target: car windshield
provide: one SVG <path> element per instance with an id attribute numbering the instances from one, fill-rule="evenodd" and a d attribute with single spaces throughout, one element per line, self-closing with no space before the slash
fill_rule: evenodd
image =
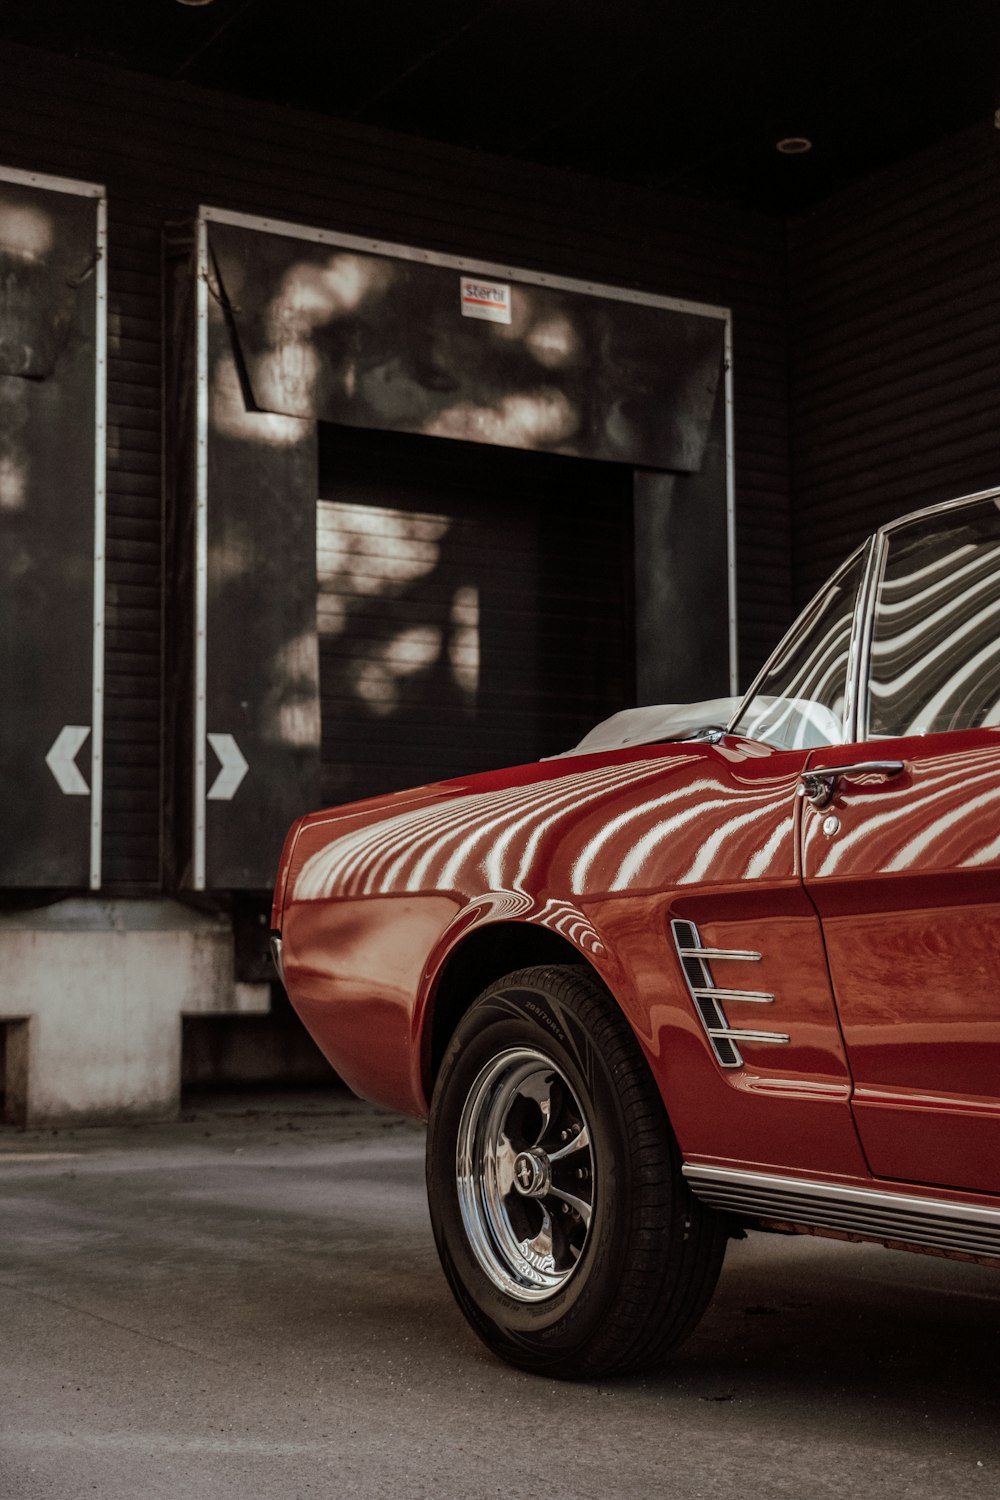
<path id="1" fill-rule="evenodd" d="M 850 559 L 820 592 L 775 653 L 731 727 L 733 733 L 782 748 L 809 748 L 844 742 L 848 717 L 852 630 L 857 597 L 864 574 L 867 547 Z"/>

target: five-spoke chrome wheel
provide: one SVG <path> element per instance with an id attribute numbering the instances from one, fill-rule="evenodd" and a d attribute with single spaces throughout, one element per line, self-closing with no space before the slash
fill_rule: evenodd
<path id="1" fill-rule="evenodd" d="M 499 1053 L 482 1069 L 469 1091 L 459 1123 L 456 1146 L 456 1179 L 460 1209 L 469 1244 L 482 1270 L 498 1289 L 524 1302 L 538 1302 L 561 1289 L 578 1265 L 588 1238 L 597 1188 L 590 1122 L 563 1072 L 539 1050 L 516 1048 Z"/>
<path id="2" fill-rule="evenodd" d="M 469 1324 L 489 1348 L 522 1369 L 573 1379 L 653 1365 L 690 1330 L 711 1295 L 725 1246 L 725 1223 L 691 1196 L 661 1096 L 631 1027 L 608 990 L 582 963 L 513 970 L 483 990 L 457 1023 L 438 1070 L 428 1121 L 427 1182 L 432 1226 L 444 1273 Z"/>

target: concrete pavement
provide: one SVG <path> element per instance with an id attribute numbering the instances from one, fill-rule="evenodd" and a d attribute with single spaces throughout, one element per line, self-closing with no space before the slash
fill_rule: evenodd
<path id="1" fill-rule="evenodd" d="M 995 1497 L 1000 1491 L 1000 1273 L 819 1240 L 755 1236 L 732 1247 L 715 1302 L 696 1335 L 661 1374 L 592 1386 L 554 1385 L 495 1363 L 466 1330 L 439 1272 L 423 1199 L 421 1129 L 332 1092 L 217 1097 L 189 1110 L 181 1123 L 55 1132 L 0 1131 L 0 1497 L 4 1500 L 214 1500 L 401 1497 L 405 1500 L 485 1500 L 532 1495 L 557 1500 L 660 1496 L 688 1500 L 728 1497 Z"/>

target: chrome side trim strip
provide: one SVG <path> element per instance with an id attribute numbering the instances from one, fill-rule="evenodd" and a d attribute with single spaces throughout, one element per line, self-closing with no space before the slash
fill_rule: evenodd
<path id="1" fill-rule="evenodd" d="M 760 962 L 761 954 L 753 951 L 705 948 L 695 923 L 675 918 L 671 923 L 671 929 L 685 982 L 696 1013 L 702 1024 L 717 1061 L 724 1069 L 742 1068 L 744 1060 L 736 1044 L 740 1041 L 766 1045 L 786 1045 L 790 1040 L 788 1034 L 731 1027 L 722 1003 L 773 1004 L 774 994 L 758 991 L 716 986 L 707 961 Z"/>
<path id="2" fill-rule="evenodd" d="M 696 1197 L 718 1209 L 760 1219 L 773 1219 L 814 1227 L 833 1229 L 866 1238 L 911 1244 L 1000 1258 L 1000 1209 L 886 1191 L 726 1168 L 684 1164 L 682 1171 Z"/>
<path id="3" fill-rule="evenodd" d="M 859 604 L 861 612 L 860 633 L 856 626 L 857 642 L 853 664 L 855 673 L 852 685 L 852 713 L 847 730 L 855 742 L 868 738 L 868 724 L 870 708 L 868 687 L 873 639 L 875 606 L 881 586 L 889 546 L 883 530 L 873 537 Z"/>
<path id="4" fill-rule="evenodd" d="M 736 1029 L 727 1027 L 707 1027 L 707 1032 L 710 1038 L 727 1038 L 776 1045 L 786 1044 L 790 1042 L 790 1035 L 764 1031 L 745 1029 Z"/>
<path id="5" fill-rule="evenodd" d="M 865 544 L 866 550 L 865 567 L 856 598 L 849 645 L 843 717 L 844 727 L 844 743 L 852 743 L 859 738 L 859 715 L 866 685 L 867 658 L 866 633 L 871 627 L 871 601 L 874 590 L 879 551 L 877 544 L 872 538 Z"/>
<path id="6" fill-rule="evenodd" d="M 679 947 L 678 952 L 681 957 L 718 961 L 760 961 L 761 953 L 747 950 L 734 950 L 692 947 Z"/>
<path id="7" fill-rule="evenodd" d="M 721 1000 L 767 1004 L 774 1003 L 774 995 L 769 993 L 748 991 L 711 987 L 693 987 L 693 993 L 696 998 L 711 998 Z"/>

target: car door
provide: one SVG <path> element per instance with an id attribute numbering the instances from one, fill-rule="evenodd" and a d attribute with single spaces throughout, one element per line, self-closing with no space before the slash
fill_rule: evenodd
<path id="1" fill-rule="evenodd" d="M 632 837 L 626 869 L 632 905 L 643 915 L 632 926 L 654 931 L 668 921 L 689 995 L 689 1014 L 707 1037 L 713 1067 L 704 1068 L 704 1040 L 696 1032 L 656 1040 L 653 1050 L 662 1063 L 672 1118 L 687 1156 L 718 1165 L 740 1162 L 816 1175 L 861 1176 L 866 1172 L 851 1113 L 852 1085 L 830 983 L 820 922 L 801 881 L 801 775 L 817 747 L 841 746 L 853 721 L 852 698 L 859 604 L 869 569 L 869 546 L 851 557 L 810 603 L 755 682 L 729 732 L 700 763 L 686 802 L 675 794 L 676 813 L 663 797 L 650 802 L 651 830 Z M 654 951 L 633 942 L 629 948 L 646 953 L 646 972 L 635 975 L 635 988 L 655 996 L 663 989 Z M 649 864 L 646 847 L 664 851 L 659 867 Z M 673 1027 L 677 1017 L 658 1007 Z"/>
<path id="2" fill-rule="evenodd" d="M 870 682 L 860 694 L 858 742 L 815 750 L 803 779 L 802 866 L 805 884 L 822 922 L 833 988 L 854 1083 L 853 1111 L 867 1161 L 877 1177 L 1000 1193 L 1000 513 L 993 499 L 942 508 L 882 533 L 874 569 L 873 610 L 864 655 L 870 662 Z"/>

